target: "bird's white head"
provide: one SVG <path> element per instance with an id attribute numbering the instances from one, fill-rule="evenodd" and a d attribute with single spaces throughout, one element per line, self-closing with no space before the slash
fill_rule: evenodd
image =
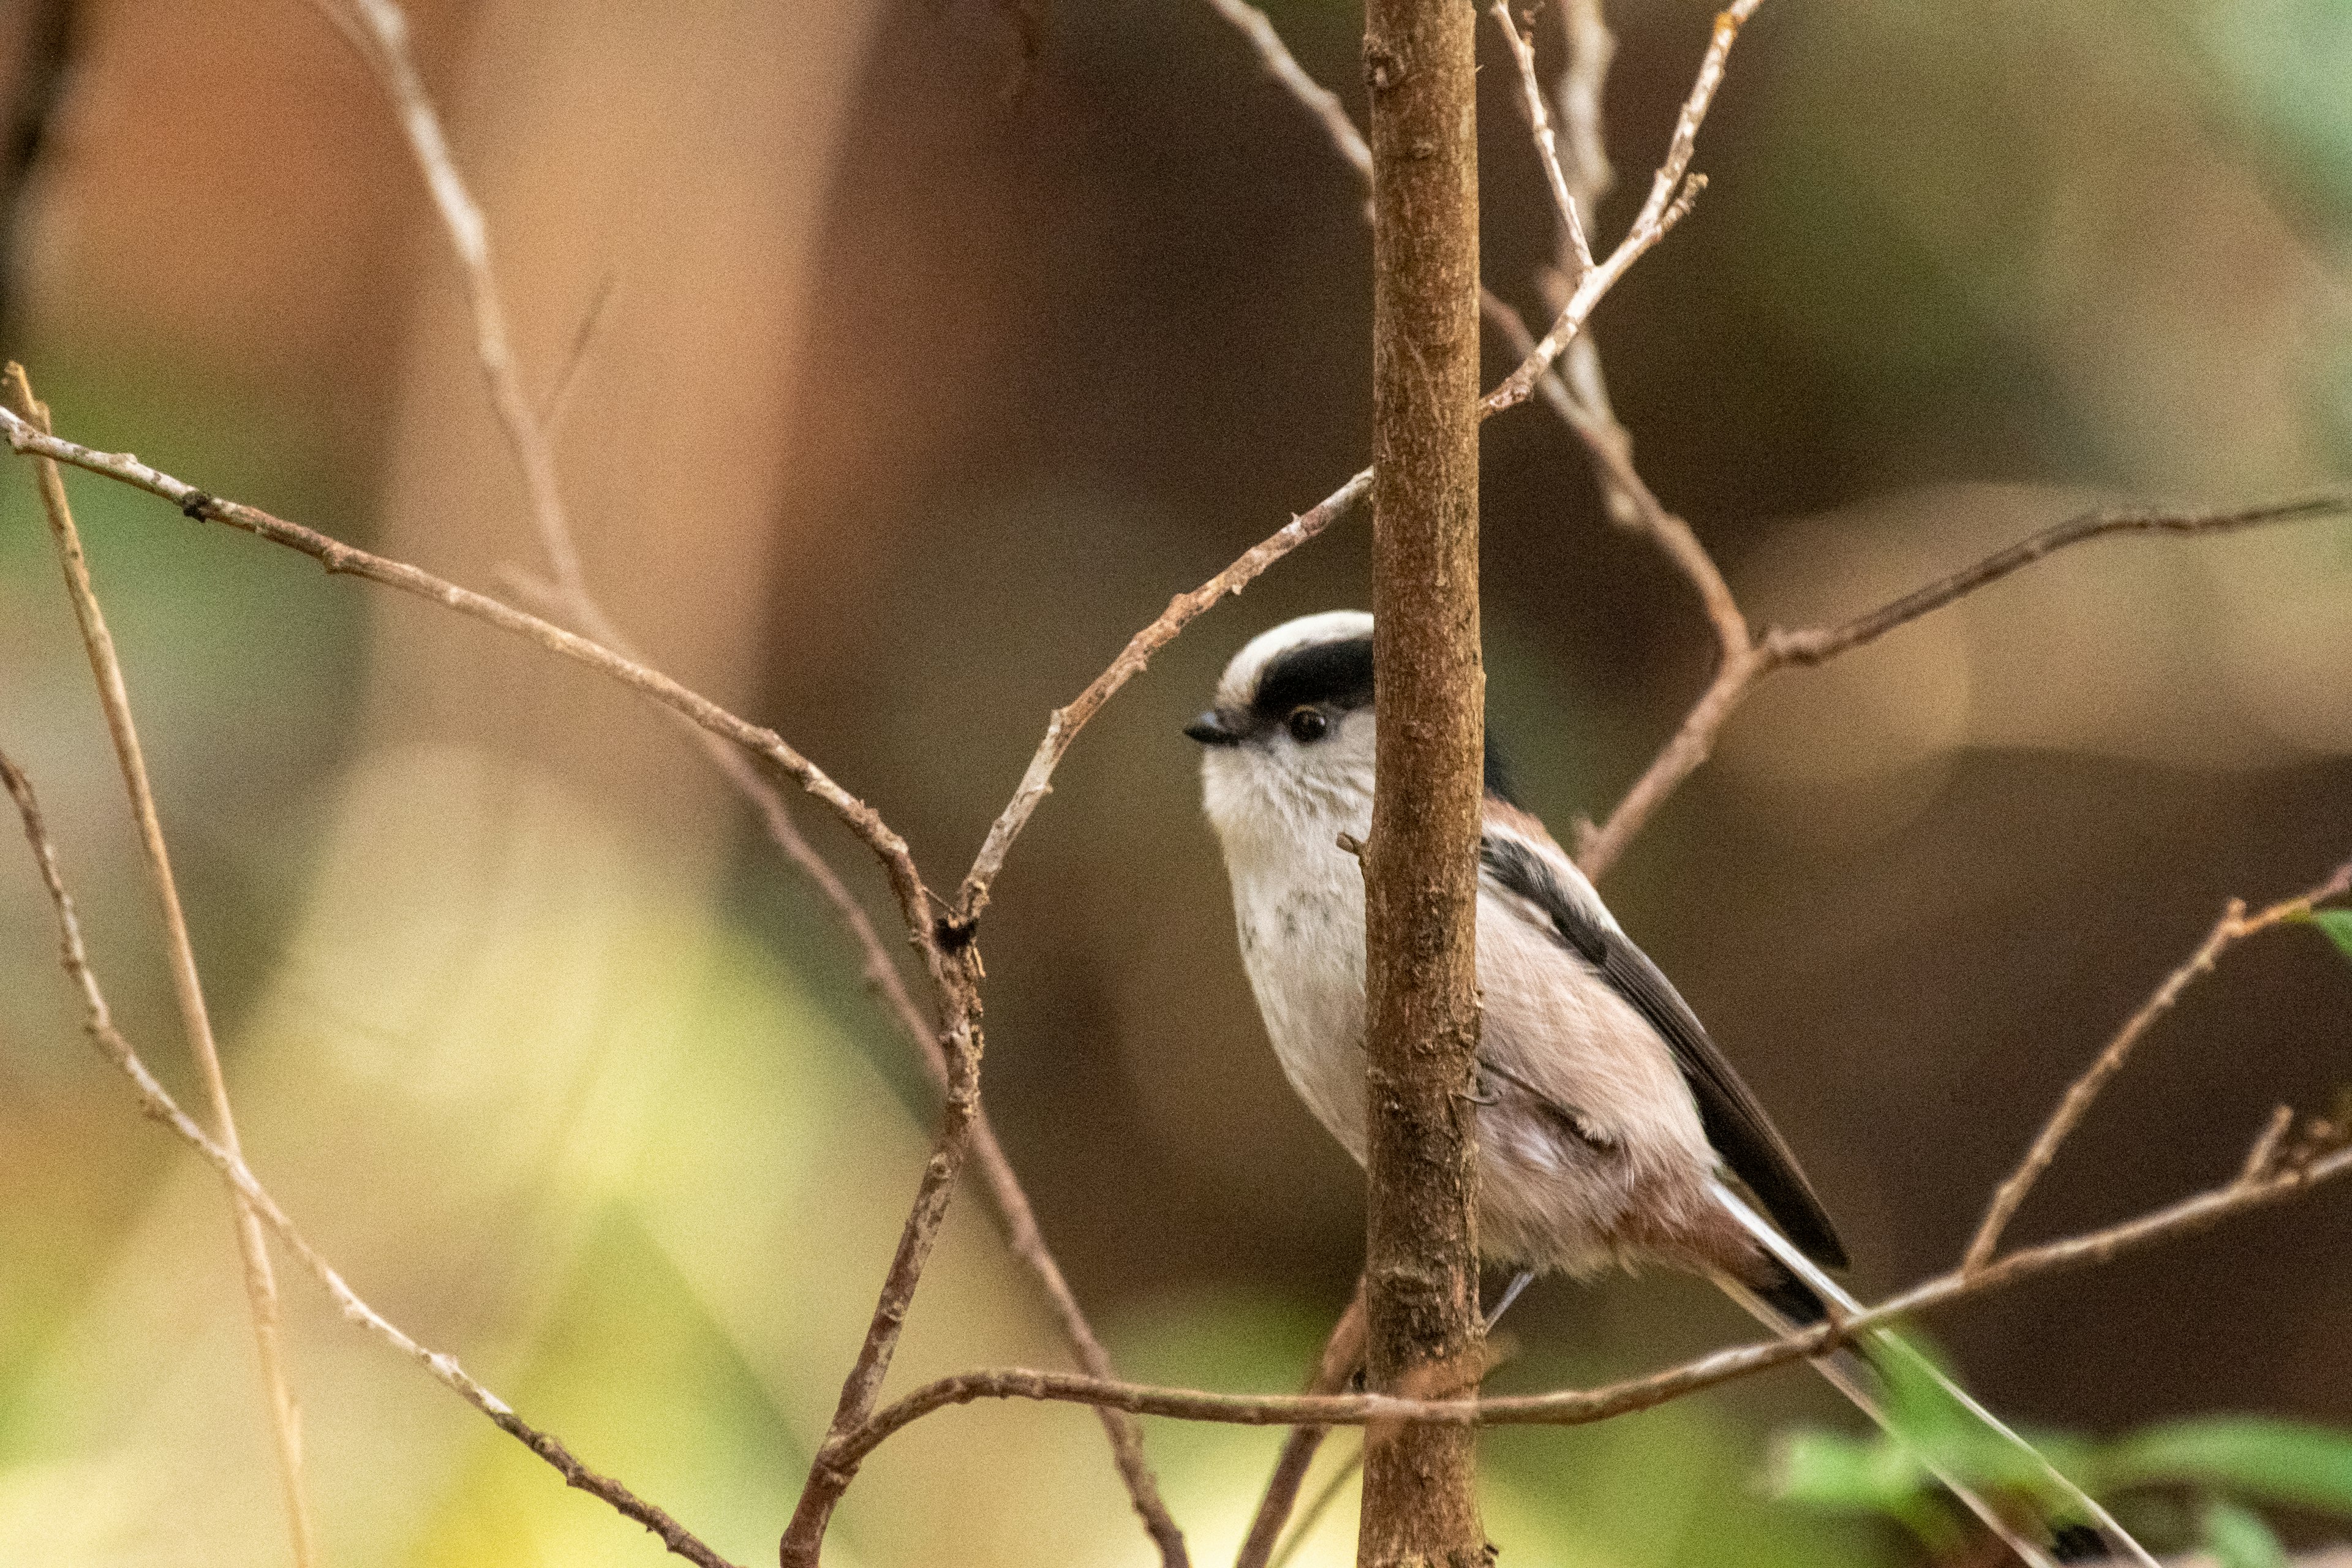
<path id="1" fill-rule="evenodd" d="M 1257 636 L 1234 655 L 1218 685 L 1215 706 L 1187 724 L 1185 732 L 1203 745 L 1204 806 L 1231 862 L 1311 840 L 1318 850 L 1329 850 L 1339 832 L 1369 832 L 1374 773 L 1372 616 L 1359 611 L 1332 611 L 1291 620 Z"/>

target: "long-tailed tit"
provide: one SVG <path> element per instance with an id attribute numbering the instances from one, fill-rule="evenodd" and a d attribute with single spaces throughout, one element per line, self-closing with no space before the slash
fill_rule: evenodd
<path id="1" fill-rule="evenodd" d="M 1786 1326 L 1853 1306 L 1823 1271 L 1847 1263 L 1844 1247 L 1793 1152 L 1683 998 L 1618 925 L 1591 884 L 1537 818 L 1518 805 L 1489 747 L 1475 946 L 1484 1015 L 1475 1073 L 1481 1247 L 1486 1260 L 1531 1275 L 1558 1269 L 1586 1278 L 1610 1266 L 1654 1261 L 1706 1276 Z M 1366 1152 L 1364 900 L 1360 868 L 1339 841 L 1369 834 L 1374 786 L 1374 676 L 1370 616 L 1343 610 L 1294 619 L 1251 640 L 1225 668 L 1213 705 L 1185 728 L 1203 747 L 1204 806 L 1228 864 L 1244 966 L 1282 1068 L 1308 1109 L 1360 1163 Z M 2053 1489 L 2126 1550 L 2146 1558 L 2102 1511 L 2051 1472 Z M 1858 1367 L 1824 1363 L 1823 1372 L 1876 1416 Z M 1952 1489 L 2030 1558 L 2042 1560 L 1963 1487 Z M 2095 1542 L 2091 1532 L 2058 1531 L 2059 1553 Z M 1917 1354 L 1890 1337 L 1873 1352 Z"/>

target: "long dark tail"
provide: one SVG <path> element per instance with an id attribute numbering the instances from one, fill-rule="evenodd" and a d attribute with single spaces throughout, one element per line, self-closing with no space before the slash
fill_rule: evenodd
<path id="1" fill-rule="evenodd" d="M 1935 1383 L 1957 1405 L 2026 1458 L 2069 1507 L 2079 1511 L 2078 1521 L 2051 1524 L 2047 1547 L 2027 1541 L 1986 1500 L 1925 1452 L 1913 1449 L 1923 1467 L 2032 1568 L 2057 1563 L 2114 1557 L 2153 1568 L 2158 1563 L 2105 1509 L 1901 1336 L 1883 1329 L 1865 1331 L 1870 1358 L 1843 1349 L 1812 1363 L 1830 1383 L 1898 1442 L 1910 1442 L 1886 1414 L 1880 1393 L 1885 1381 L 1872 1361 L 1894 1359 Z M 1765 1250 L 1778 1270 L 1773 1278 L 1757 1285 L 1718 1277 L 1717 1284 L 1761 1321 L 1780 1330 L 1806 1328 L 1824 1321 L 1832 1306 L 1841 1312 L 1860 1312 L 1860 1305 L 1727 1185 L 1714 1184 L 1716 1198 Z"/>

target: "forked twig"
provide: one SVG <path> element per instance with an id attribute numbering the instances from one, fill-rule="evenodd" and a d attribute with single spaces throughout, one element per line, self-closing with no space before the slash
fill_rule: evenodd
<path id="1" fill-rule="evenodd" d="M 1948 575 L 1843 623 L 1796 629 L 1767 627 L 1727 653 L 1705 694 L 1601 826 L 1579 835 L 1578 863 L 1597 880 L 1673 791 L 1708 757 L 1719 731 L 1761 679 L 1780 668 L 1817 665 L 1865 644 L 2067 547 L 2116 534 L 2158 532 L 2187 535 L 2219 533 L 2352 510 L 2352 497 L 2332 493 L 2278 503 L 2210 511 L 2094 510 L 2045 529 Z"/>
<path id="2" fill-rule="evenodd" d="M 120 1032 L 87 954 L 77 915 L 30 782 L 5 752 L 0 752 L 0 783 L 14 801 L 58 926 L 61 967 L 82 998 L 86 1031 L 98 1049 L 130 1080 L 145 1114 L 174 1131 L 220 1173 L 243 1212 L 267 1226 L 315 1279 L 344 1318 L 419 1365 L 555 1468 L 570 1486 L 595 1495 L 660 1538 L 669 1551 L 704 1568 L 733 1566 L 662 1510 L 581 1463 L 560 1440 L 523 1421 L 510 1407 L 466 1373 L 454 1357 L 425 1348 L 361 1299 L 294 1225 L 226 1141 L 216 1142 L 178 1106 Z"/>
<path id="3" fill-rule="evenodd" d="M 538 596 L 554 614 L 627 658 L 637 658 L 629 641 L 593 592 L 583 568 L 560 489 L 550 433 L 562 415 L 592 340 L 613 297 L 614 279 L 601 286 L 543 407 L 535 412 L 524 394 L 490 258 L 486 222 L 453 158 L 411 55 L 405 17 L 394 0 L 314 0 L 352 39 L 398 116 L 465 279 L 475 326 L 476 352 L 502 431 L 524 479 L 552 579 Z M 908 994 L 898 965 L 853 894 L 797 827 L 780 791 L 737 746 L 705 729 L 695 735 L 707 756 L 753 807 L 772 841 L 815 886 L 861 953 L 866 974 L 914 1045 L 937 1087 L 952 1096 L 954 1073 L 942 1037 L 955 1029 L 953 999 L 942 990 L 940 1026 L 928 1024 Z M 958 1120 L 970 1124 L 968 1149 L 980 1169 L 1009 1247 L 1036 1279 L 1076 1359 L 1088 1373 L 1109 1376 L 1112 1363 L 1045 1243 L 1022 1185 L 976 1099 Z M 1101 1416 L 1118 1472 L 1167 1568 L 1182 1568 L 1186 1556 L 1181 1533 L 1162 1500 L 1136 1424 L 1119 1412 L 1104 1411 Z M 919 948 L 929 944 L 929 926 L 917 923 L 908 933 Z M 951 1185 L 959 1152 L 941 1187 Z"/>
<path id="4" fill-rule="evenodd" d="M 34 466 L 49 530 L 85 647 L 163 921 L 174 999 L 224 1147 L 234 1155 L 239 1149 L 236 1122 L 184 911 L 115 646 L 95 593 L 58 465 L 44 459 Z M 296 1568 L 308 1568 L 316 1559 L 315 1533 L 306 1498 L 299 1412 L 286 1361 L 275 1276 L 258 1223 L 239 1194 L 230 1194 L 243 1278 L 270 1416 Z M 5 366 L 5 401 L 12 412 L 47 431 L 49 411 L 34 395 L 21 364 Z"/>
<path id="5" fill-rule="evenodd" d="M 2352 1172 L 2352 1146 L 2338 1145 L 2305 1163 L 2291 1163 L 2251 1180 L 2240 1174 L 2228 1183 L 2111 1226 L 2008 1254 L 1971 1275 L 1954 1269 L 1862 1310 L 1775 1340 L 1724 1349 L 1662 1371 L 1595 1389 L 1489 1398 L 1422 1401 L 1383 1394 L 1305 1395 L 1223 1394 L 1190 1389 L 1097 1381 L 1071 1374 L 1013 1368 L 965 1373 L 928 1384 L 881 1412 L 857 1436 L 856 1447 L 865 1454 L 899 1429 L 937 1410 L 982 1399 L 1015 1399 L 1087 1404 L 1110 1403 L 1135 1413 L 1222 1424 L 1361 1426 L 1388 1420 L 1485 1426 L 1583 1425 L 1659 1405 L 1772 1368 L 1824 1354 L 1868 1331 L 2038 1277 L 2108 1261 L 2125 1251 L 2202 1230 L 2226 1217 L 2276 1203 Z"/>
<path id="6" fill-rule="evenodd" d="M 2347 861 L 2326 879 L 2304 892 L 2248 915 L 2242 901 L 2233 900 L 2197 949 L 2160 984 L 2065 1092 L 2011 1175 L 1999 1186 L 1959 1265 L 1963 1276 L 1980 1270 L 1993 1259 L 2006 1228 L 2063 1143 L 2087 1114 L 2095 1100 L 2124 1066 L 2140 1039 L 2193 983 L 2210 973 L 2221 953 L 2251 936 L 2283 922 L 2308 915 L 2316 905 L 2352 891 L 2352 861 Z M 2249 1155 L 2244 1178 L 2260 1179 L 2294 1121 L 2290 1111 L 2283 1121 L 2276 1118 Z"/>

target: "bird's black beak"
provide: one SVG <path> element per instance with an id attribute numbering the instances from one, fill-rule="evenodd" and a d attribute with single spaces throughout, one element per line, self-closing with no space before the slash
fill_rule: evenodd
<path id="1" fill-rule="evenodd" d="M 1204 746 L 1231 746 L 1240 744 L 1247 731 L 1232 717 L 1219 710 L 1210 710 L 1200 714 L 1184 727 L 1183 733 Z"/>

